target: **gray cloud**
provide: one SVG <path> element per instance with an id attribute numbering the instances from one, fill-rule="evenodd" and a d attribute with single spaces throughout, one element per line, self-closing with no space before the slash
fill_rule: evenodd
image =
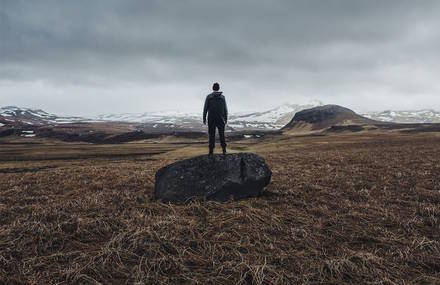
<path id="1" fill-rule="evenodd" d="M 171 1 L 107 1 L 66 0 L 38 1 L 0 0 L 0 105 L 13 104 L 44 108 L 54 112 L 84 115 L 111 112 L 134 112 L 158 109 L 199 109 L 212 81 L 220 81 L 233 109 L 263 109 L 285 102 L 303 102 L 314 99 L 345 105 L 360 111 L 372 110 L 433 107 L 440 109 L 439 88 L 436 76 L 440 70 L 440 59 L 438 53 L 440 46 L 440 1 L 367 1 L 345 0 L 323 1 L 262 0 L 222 1 L 193 0 Z"/>

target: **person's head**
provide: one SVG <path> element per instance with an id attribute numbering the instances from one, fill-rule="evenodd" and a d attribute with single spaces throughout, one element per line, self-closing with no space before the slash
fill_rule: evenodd
<path id="1" fill-rule="evenodd" d="M 220 89 L 219 82 L 218 84 L 217 82 L 213 84 L 212 88 L 214 91 L 218 91 Z"/>

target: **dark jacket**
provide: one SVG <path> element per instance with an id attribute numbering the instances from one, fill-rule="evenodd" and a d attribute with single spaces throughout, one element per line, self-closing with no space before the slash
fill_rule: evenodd
<path id="1" fill-rule="evenodd" d="M 214 91 L 206 97 L 203 114 L 203 120 L 206 121 L 206 116 L 208 113 L 208 120 L 213 120 L 217 121 L 221 120 L 225 123 L 227 122 L 228 116 L 228 112 L 225 98 L 222 94 L 222 92 L 216 91 Z"/>

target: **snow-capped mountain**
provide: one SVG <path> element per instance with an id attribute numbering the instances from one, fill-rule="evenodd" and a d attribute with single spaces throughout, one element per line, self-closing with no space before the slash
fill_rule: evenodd
<path id="1" fill-rule="evenodd" d="M 262 112 L 246 112 L 231 114 L 229 116 L 228 126 L 235 130 L 241 130 L 245 129 L 249 130 L 254 129 L 279 129 L 289 122 L 296 112 L 321 105 L 323 104 L 318 101 L 313 101 L 306 105 L 292 104 L 285 104 L 275 108 Z M 168 124 L 172 124 L 176 126 L 188 128 L 197 128 L 201 127 L 201 112 L 184 112 L 174 111 L 170 111 L 152 112 L 148 113 L 130 114 L 131 113 L 108 115 L 100 115 L 95 120 L 102 121 L 134 122 L 139 123 Z"/>
<path id="2" fill-rule="evenodd" d="M 171 129 L 198 130 L 196 131 L 204 130 L 201 120 L 201 112 L 162 111 L 158 112 L 134 113 L 115 114 L 101 115 L 94 118 L 89 118 L 58 116 L 38 109 L 23 108 L 12 106 L 0 108 L 0 127 L 6 127 L 10 125 L 35 126 L 67 124 L 72 123 L 113 122 L 125 122 L 133 124 L 141 129 L 148 125 L 149 128 L 159 130 L 164 128 Z M 261 112 L 248 112 L 234 113 L 230 114 L 228 125 L 229 130 L 272 130 L 279 129 L 286 125 L 294 116 L 299 111 L 323 105 L 320 101 L 313 101 L 308 104 L 285 104 L 269 110 Z M 394 111 L 372 112 L 361 115 L 374 120 L 387 122 L 406 123 L 440 123 L 440 112 L 432 110 L 420 110 L 418 111 Z"/>
<path id="3" fill-rule="evenodd" d="M 113 122 L 123 122 L 143 124 L 153 124 L 153 128 L 163 126 L 167 126 L 168 128 L 191 129 L 195 129 L 197 130 L 202 128 L 201 117 L 201 113 L 192 112 L 184 112 L 169 110 L 165 111 L 154 112 L 138 113 L 132 113 L 114 114 L 100 115 L 93 119 L 96 121 Z"/>
<path id="4" fill-rule="evenodd" d="M 0 123 L 5 124 L 18 123 L 28 125 L 62 124 L 84 122 L 123 122 L 141 124 L 152 124 L 153 128 L 156 124 L 158 128 L 165 125 L 172 128 L 201 130 L 203 128 L 201 116 L 201 112 L 183 112 L 170 110 L 166 111 L 139 113 L 107 114 L 98 116 L 94 118 L 68 117 L 57 116 L 38 109 L 23 108 L 12 106 L 0 108 Z M 308 104 L 303 105 L 297 104 L 284 104 L 278 107 L 262 112 L 243 112 L 230 114 L 229 119 L 228 126 L 230 130 L 238 130 L 279 129 L 289 122 L 296 112 L 321 105 L 323 104 L 318 101 L 313 101 Z"/>
<path id="5" fill-rule="evenodd" d="M 52 114 L 50 114 L 42 110 L 38 109 L 22 108 L 14 106 L 8 106 L 0 108 L 0 122 L 4 125 L 13 123 L 17 124 L 18 123 L 26 125 L 36 125 L 59 124 L 63 124 L 67 123 L 80 122 L 85 120 L 84 118 L 76 117 L 62 117 Z"/>
<path id="6" fill-rule="evenodd" d="M 428 110 L 404 111 L 395 111 L 387 110 L 380 112 L 372 112 L 364 114 L 363 115 L 368 118 L 375 120 L 387 122 L 402 123 L 440 123 L 440 111 Z"/>
<path id="7" fill-rule="evenodd" d="M 178 121 L 188 119 L 195 119 L 200 120 L 201 114 L 197 113 L 175 111 L 171 110 L 154 112 L 138 113 L 133 113 L 111 114 L 98 115 L 95 119 L 99 121 L 117 121 L 122 122 L 145 123 L 149 122 L 154 123 L 175 123 Z"/>
<path id="8" fill-rule="evenodd" d="M 305 109 L 307 109 L 323 105 L 321 101 L 313 101 L 308 104 L 303 105 L 295 104 L 284 104 L 278 107 L 263 112 L 259 112 L 236 114 L 231 114 L 229 121 L 229 126 L 235 129 L 279 129 L 286 125 L 293 117 L 295 113 Z"/>

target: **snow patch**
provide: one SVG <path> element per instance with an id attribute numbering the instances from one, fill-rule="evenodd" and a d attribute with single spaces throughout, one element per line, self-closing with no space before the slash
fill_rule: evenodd
<path id="1" fill-rule="evenodd" d="M 33 133 L 35 132 L 31 130 L 23 130 L 21 135 L 23 137 L 27 137 L 27 138 L 31 137 L 35 137 L 37 135 Z"/>

